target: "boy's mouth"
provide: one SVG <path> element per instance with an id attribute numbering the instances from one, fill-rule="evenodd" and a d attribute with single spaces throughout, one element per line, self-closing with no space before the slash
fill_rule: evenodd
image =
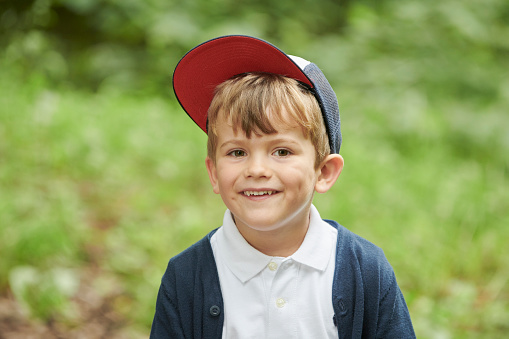
<path id="1" fill-rule="evenodd" d="M 271 195 L 277 193 L 277 191 L 267 190 L 265 191 L 243 191 L 243 194 L 246 196 L 256 196 Z"/>

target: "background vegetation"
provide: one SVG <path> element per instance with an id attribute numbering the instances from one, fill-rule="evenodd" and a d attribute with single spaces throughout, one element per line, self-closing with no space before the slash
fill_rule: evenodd
<path id="1" fill-rule="evenodd" d="M 264 38 L 290 53 L 312 60 L 324 70 L 339 96 L 343 124 L 345 169 L 333 191 L 314 199 L 324 217 L 334 219 L 383 248 L 396 271 L 419 338 L 498 338 L 509 332 L 509 256 L 506 249 L 509 236 L 509 2 L 502 0 L 402 0 L 319 1 L 157 0 L 5 0 L 0 2 L 0 279 L 0 338 L 13 338 L 24 333 L 42 337 L 127 338 L 147 337 L 154 311 L 155 296 L 168 259 L 220 224 L 224 208 L 220 199 L 211 192 L 204 166 L 206 137 L 179 108 L 171 89 L 171 72 L 181 56 L 196 44 L 222 34 L 248 34 Z"/>

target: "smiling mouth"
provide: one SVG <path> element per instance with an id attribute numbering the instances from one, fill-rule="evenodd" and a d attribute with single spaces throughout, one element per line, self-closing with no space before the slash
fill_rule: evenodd
<path id="1" fill-rule="evenodd" d="M 257 196 L 270 195 L 278 193 L 276 192 L 278 191 L 273 191 L 270 190 L 266 191 L 243 191 L 243 194 L 246 196 Z"/>

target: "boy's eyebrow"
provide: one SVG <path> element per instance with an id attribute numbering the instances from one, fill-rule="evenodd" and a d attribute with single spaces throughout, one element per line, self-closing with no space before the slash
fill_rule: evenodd
<path id="1" fill-rule="evenodd" d="M 228 144 L 232 144 L 235 145 L 240 143 L 240 141 L 238 141 L 235 139 L 230 139 L 232 140 L 228 140 L 224 142 L 219 145 L 219 148 L 222 148 L 228 145 Z"/>
<path id="2" fill-rule="evenodd" d="M 234 138 L 226 140 L 219 145 L 218 144 L 218 148 L 222 148 L 228 146 L 230 144 L 234 145 L 238 145 L 243 143 L 242 139 L 239 139 Z"/>
<path id="3" fill-rule="evenodd" d="M 298 146 L 300 144 L 291 138 L 284 138 L 280 137 L 270 140 L 269 139 L 269 143 L 274 144 L 282 143 L 291 144 Z M 237 145 L 245 143 L 245 140 L 243 139 L 232 138 L 232 139 L 227 140 L 220 144 L 219 147 L 220 148 L 227 146 L 228 144 Z"/>
<path id="4" fill-rule="evenodd" d="M 298 145 L 300 144 L 291 138 L 277 138 L 270 141 L 272 143 L 288 143 Z"/>

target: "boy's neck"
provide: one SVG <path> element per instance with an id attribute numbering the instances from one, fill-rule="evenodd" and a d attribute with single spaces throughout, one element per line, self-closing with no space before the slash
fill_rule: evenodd
<path id="1" fill-rule="evenodd" d="M 246 241 L 254 248 L 267 256 L 278 257 L 288 257 L 295 253 L 300 247 L 307 233 L 309 226 L 309 217 L 302 222 L 291 225 L 293 226 L 267 231 L 258 231 L 236 222 L 234 216 L 232 215 L 237 228 Z"/>

